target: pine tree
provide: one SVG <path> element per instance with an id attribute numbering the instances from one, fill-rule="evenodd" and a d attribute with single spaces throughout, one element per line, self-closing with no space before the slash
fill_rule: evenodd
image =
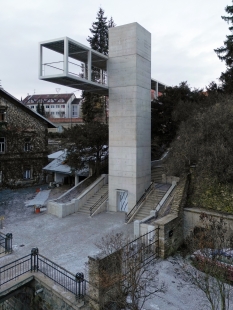
<path id="1" fill-rule="evenodd" d="M 225 11 L 230 15 L 228 16 L 221 16 L 221 18 L 229 24 L 230 24 L 229 30 L 231 31 L 231 34 L 226 36 L 226 40 L 224 42 L 224 46 L 221 47 L 214 50 L 217 54 L 220 60 L 225 62 L 227 68 L 226 72 L 222 72 L 220 78 L 221 83 L 222 81 L 222 87 L 225 92 L 231 93 L 233 90 L 232 91 L 233 75 L 233 5 L 232 5 L 225 7 Z"/>
<path id="2" fill-rule="evenodd" d="M 105 55 L 108 55 L 108 28 L 114 27 L 115 25 L 113 18 L 111 17 L 109 21 L 107 21 L 107 17 L 104 16 L 104 11 L 101 7 L 97 13 L 96 21 L 92 23 L 92 28 L 89 29 L 93 36 L 88 36 L 87 40 L 89 43 L 91 48 Z M 92 93 L 90 93 L 83 91 L 82 96 L 83 100 L 82 105 L 83 118 L 85 122 L 89 122 L 93 121 L 96 117 L 100 117 L 101 113 L 103 114 L 106 100 L 103 96 Z M 99 70 L 93 67 L 92 70 L 96 79 L 98 79 L 99 75 Z"/>
<path id="3" fill-rule="evenodd" d="M 87 40 L 89 43 L 91 48 L 105 55 L 108 55 L 108 26 L 107 17 L 104 17 L 104 9 L 100 8 L 97 14 L 96 21 L 92 23 L 92 28 L 88 29 L 92 32 L 92 36 L 88 36 Z"/>

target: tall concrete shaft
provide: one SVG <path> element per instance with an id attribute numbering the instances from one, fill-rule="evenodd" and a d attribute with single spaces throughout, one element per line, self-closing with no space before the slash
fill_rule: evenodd
<path id="1" fill-rule="evenodd" d="M 109 58 L 108 62 L 109 96 L 109 210 L 114 211 L 119 210 L 119 193 L 126 192 L 127 206 L 126 211 L 130 211 L 149 185 L 151 180 L 151 103 L 150 99 L 151 77 L 151 34 L 145 29 L 137 23 L 129 24 L 109 29 Z"/>

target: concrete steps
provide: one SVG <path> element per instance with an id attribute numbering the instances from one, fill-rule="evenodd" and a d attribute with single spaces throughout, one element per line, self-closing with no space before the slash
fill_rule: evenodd
<path id="1" fill-rule="evenodd" d="M 150 194 L 141 207 L 134 217 L 133 220 L 141 220 L 144 218 L 149 216 L 150 215 L 150 211 L 154 209 L 161 200 L 167 191 L 170 186 L 170 184 L 155 184 L 155 188 Z"/>
<path id="2" fill-rule="evenodd" d="M 165 171 L 163 166 L 155 166 L 151 168 L 151 181 L 157 183 L 161 183 L 162 181 L 162 173 L 163 175 Z"/>
<path id="3" fill-rule="evenodd" d="M 90 207 L 92 207 L 102 196 L 108 192 L 108 184 L 105 185 L 95 194 L 90 198 L 78 212 L 79 213 L 90 214 Z"/>

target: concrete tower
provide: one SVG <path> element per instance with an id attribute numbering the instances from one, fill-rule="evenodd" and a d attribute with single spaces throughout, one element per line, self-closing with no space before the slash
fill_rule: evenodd
<path id="1" fill-rule="evenodd" d="M 109 95 L 109 210 L 114 211 L 124 211 L 129 212 L 134 206 L 145 190 L 150 185 L 151 177 L 151 102 L 150 98 L 151 80 L 151 34 L 145 29 L 137 23 L 129 24 L 109 29 L 109 48 L 108 71 Z"/>

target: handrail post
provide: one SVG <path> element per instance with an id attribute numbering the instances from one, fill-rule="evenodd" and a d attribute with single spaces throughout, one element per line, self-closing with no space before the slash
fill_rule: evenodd
<path id="1" fill-rule="evenodd" d="M 83 294 L 81 294 L 81 286 L 84 281 L 84 274 L 82 273 L 76 273 L 76 298 L 78 297 L 79 300 Z"/>
<path id="2" fill-rule="evenodd" d="M 31 272 L 33 271 L 35 271 L 33 272 L 38 271 L 38 256 L 39 252 L 38 248 L 32 248 L 31 253 Z"/>
<path id="3" fill-rule="evenodd" d="M 12 252 L 12 237 L 13 237 L 12 233 L 8 233 L 6 234 L 5 243 L 5 253 Z"/>

